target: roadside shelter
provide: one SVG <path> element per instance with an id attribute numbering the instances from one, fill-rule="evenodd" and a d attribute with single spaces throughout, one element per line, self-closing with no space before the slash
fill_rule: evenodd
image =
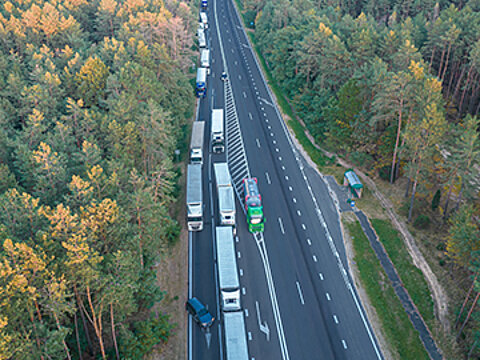
<path id="1" fill-rule="evenodd" d="M 344 180 L 343 185 L 348 187 L 350 191 L 355 197 L 360 198 L 362 194 L 363 189 L 363 185 L 360 181 L 358 175 L 352 170 L 354 169 L 348 169 L 344 174 Z"/>

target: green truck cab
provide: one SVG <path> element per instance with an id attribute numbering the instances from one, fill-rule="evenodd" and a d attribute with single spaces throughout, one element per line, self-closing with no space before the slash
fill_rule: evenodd
<path id="1" fill-rule="evenodd" d="M 245 178 L 243 182 L 245 198 L 245 207 L 247 215 L 248 228 L 251 233 L 262 232 L 264 231 L 264 224 L 265 220 L 263 212 L 262 200 L 258 189 L 257 178 Z"/>

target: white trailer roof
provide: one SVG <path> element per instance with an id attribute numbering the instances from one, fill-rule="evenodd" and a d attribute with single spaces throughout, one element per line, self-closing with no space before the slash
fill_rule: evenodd
<path id="1" fill-rule="evenodd" d="M 218 187 L 218 191 L 219 203 L 220 211 L 235 211 L 235 202 L 234 198 L 233 187 L 229 186 L 227 187 Z"/>
<path id="2" fill-rule="evenodd" d="M 210 50 L 206 49 L 202 49 L 201 52 L 201 60 L 200 60 L 202 64 L 204 63 L 208 63 L 209 65 Z"/>
<path id="3" fill-rule="evenodd" d="M 201 67 L 197 69 L 197 73 L 196 82 L 199 83 L 204 83 L 206 82 L 206 78 L 207 74 L 206 68 Z"/>
<path id="4" fill-rule="evenodd" d="M 248 349 L 245 331 L 244 317 L 242 311 L 237 312 L 223 313 L 224 319 L 225 336 L 226 358 L 228 360 L 249 360 L 248 353 Z"/>
<path id="5" fill-rule="evenodd" d="M 192 132 L 191 145 L 191 149 L 194 149 L 203 148 L 204 130 L 205 126 L 205 122 L 203 121 L 195 121 L 193 124 Z"/>
<path id="6" fill-rule="evenodd" d="M 212 112 L 212 133 L 223 133 L 224 129 L 224 110 L 222 109 L 213 109 Z"/>
<path id="7" fill-rule="evenodd" d="M 221 290 L 230 289 L 238 289 L 240 285 L 238 276 L 236 259 L 232 227 L 228 226 L 218 226 L 216 229 L 217 261 L 218 265 L 219 285 Z"/>
<path id="8" fill-rule="evenodd" d="M 216 180 L 217 187 L 226 186 L 232 186 L 231 177 L 228 168 L 228 164 L 226 163 L 214 163 L 215 178 Z"/>
<path id="9" fill-rule="evenodd" d="M 202 175 L 201 171 L 202 167 L 201 164 L 189 164 L 187 168 L 187 191 L 186 200 L 187 204 L 202 203 L 203 199 L 202 182 Z"/>

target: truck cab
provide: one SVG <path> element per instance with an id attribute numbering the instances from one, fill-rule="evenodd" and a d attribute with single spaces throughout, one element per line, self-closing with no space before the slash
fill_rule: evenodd
<path id="1" fill-rule="evenodd" d="M 197 69 L 196 86 L 196 93 L 197 97 L 206 97 L 207 86 L 206 81 L 207 83 L 207 69 L 202 67 L 201 67 Z"/>
<path id="2" fill-rule="evenodd" d="M 245 207 L 247 214 L 247 219 L 249 231 L 253 233 L 258 232 L 264 232 L 264 216 L 263 212 L 262 199 L 258 188 L 257 179 L 255 178 L 245 178 L 243 181 L 245 197 Z"/>

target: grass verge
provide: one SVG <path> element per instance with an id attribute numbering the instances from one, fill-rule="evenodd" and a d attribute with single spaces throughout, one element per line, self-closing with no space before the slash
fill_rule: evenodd
<path id="1" fill-rule="evenodd" d="M 354 260 L 359 271 L 360 281 L 377 313 L 382 325 L 383 330 L 392 350 L 396 351 L 399 359 L 429 359 L 417 332 L 414 328 L 403 308 L 393 288 L 369 243 L 358 221 L 344 224 L 351 236 L 355 255 Z"/>
<path id="2" fill-rule="evenodd" d="M 371 222 L 379 238 L 386 250 L 395 267 L 400 275 L 401 279 L 423 318 L 429 328 L 435 327 L 434 304 L 426 281 L 421 271 L 413 265 L 411 258 L 406 249 L 402 240 L 399 235 L 398 231 L 393 228 L 392 224 L 388 221 L 377 219 L 372 219 Z"/>

